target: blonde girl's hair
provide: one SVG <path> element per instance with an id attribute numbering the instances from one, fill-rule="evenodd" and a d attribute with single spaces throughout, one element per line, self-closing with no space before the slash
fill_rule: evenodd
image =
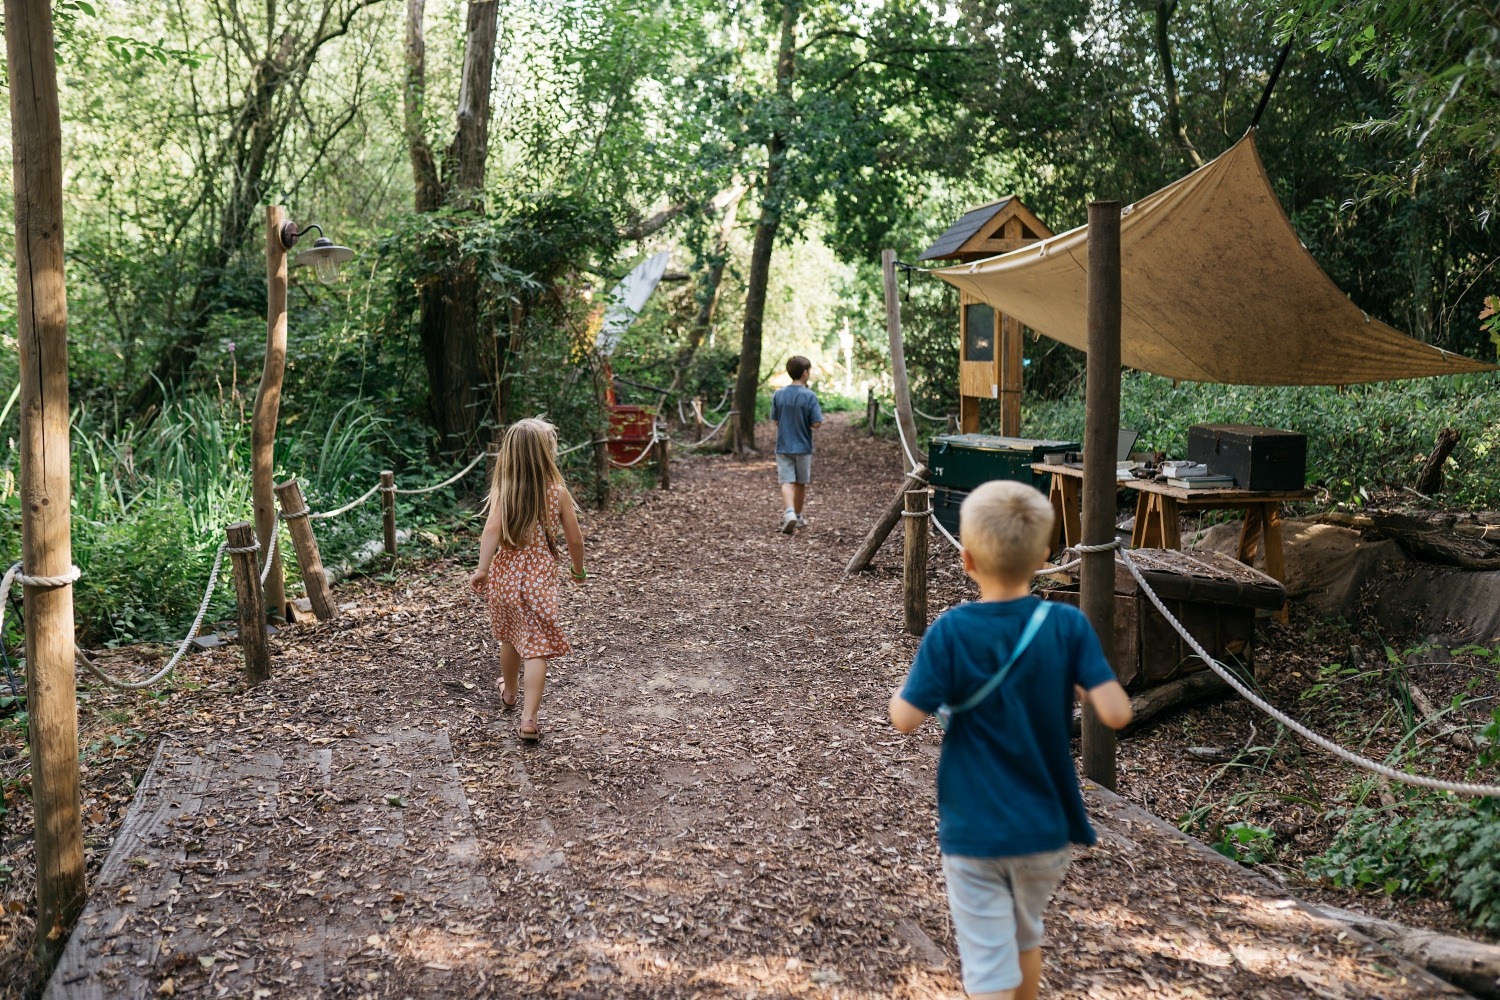
<path id="1" fill-rule="evenodd" d="M 563 480 L 556 462 L 557 435 L 555 426 L 542 418 L 525 418 L 508 427 L 502 439 L 488 498 L 489 507 L 498 512 L 501 546 L 513 550 L 522 548 L 531 542 L 534 531 L 541 530 L 550 551 L 557 558 L 559 550 L 549 515 L 549 495 L 553 486 L 562 484 Z"/>

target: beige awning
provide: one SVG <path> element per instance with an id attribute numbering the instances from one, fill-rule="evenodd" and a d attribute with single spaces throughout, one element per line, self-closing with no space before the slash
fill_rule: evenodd
<path id="1" fill-rule="evenodd" d="M 1490 370 L 1495 367 L 1424 344 L 1365 314 L 1333 283 L 1299 241 L 1273 191 L 1250 133 L 1212 162 L 1123 210 L 1121 225 L 1122 293 L 1122 361 L 1129 367 L 1176 379 L 1233 384 L 1280 385 L 1347 384 Z M 937 276 L 1041 333 L 1081 350 L 1086 350 L 1087 225 L 1020 250 L 936 271 Z"/>

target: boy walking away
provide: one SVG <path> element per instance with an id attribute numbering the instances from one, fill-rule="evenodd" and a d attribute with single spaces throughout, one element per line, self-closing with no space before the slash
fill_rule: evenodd
<path id="1" fill-rule="evenodd" d="M 772 397 L 771 418 L 777 426 L 776 458 L 780 488 L 785 505 L 781 531 L 790 535 L 798 528 L 806 528 L 807 524 L 802 515 L 813 450 L 812 431 L 822 425 L 823 417 L 817 396 L 807 385 L 812 363 L 803 356 L 794 356 L 787 361 L 786 370 L 793 383 L 780 389 Z"/>
<path id="2" fill-rule="evenodd" d="M 939 617 L 925 635 L 904 685 L 889 701 L 892 724 L 904 734 L 916 730 L 928 715 L 937 714 L 945 729 L 938 771 L 939 842 L 965 988 L 970 997 L 986 1000 L 1034 1000 L 1038 995 L 1041 967 L 1042 913 L 1069 866 L 1072 844 L 1094 844 L 1070 753 L 1070 723 L 1074 692 L 1091 704 L 1101 721 L 1118 730 L 1132 719 L 1130 699 L 1116 680 L 1087 619 L 1072 606 L 1038 600 L 1029 594 L 1033 572 L 1043 564 L 1056 528 L 1050 503 L 1030 485 L 1000 480 L 976 488 L 960 507 L 963 569 L 980 587 L 981 600 L 955 607 Z"/>

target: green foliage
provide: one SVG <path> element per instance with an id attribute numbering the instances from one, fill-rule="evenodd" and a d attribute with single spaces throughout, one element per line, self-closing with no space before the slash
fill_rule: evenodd
<path id="1" fill-rule="evenodd" d="M 1244 822 L 1233 822 L 1223 826 L 1219 840 L 1212 844 L 1213 849 L 1234 861 L 1249 865 L 1258 864 L 1272 859 L 1275 855 L 1274 833 L 1271 829 Z"/>
<path id="2" fill-rule="evenodd" d="M 1495 799 L 1455 800 L 1439 795 L 1413 795 L 1398 813 L 1361 806 L 1331 810 L 1329 817 L 1344 821 L 1329 850 L 1308 862 L 1309 873 L 1343 887 L 1394 894 L 1432 893 L 1451 900 L 1468 923 L 1487 932 L 1500 931 L 1500 807 Z"/>
<path id="3" fill-rule="evenodd" d="M 1128 373 L 1122 381 L 1121 425 L 1141 431 L 1137 449 L 1162 451 L 1173 457 L 1185 457 L 1187 429 L 1193 423 L 1245 423 L 1291 429 L 1308 435 L 1308 481 L 1324 487 L 1336 501 L 1361 502 L 1360 490 L 1410 483 L 1440 428 L 1453 426 L 1463 435 L 1446 471 L 1445 498 L 1482 508 L 1500 505 L 1500 471 L 1494 460 L 1500 453 L 1500 378 L 1486 374 L 1348 387 L 1254 387 L 1180 383 L 1140 373 Z M 1023 419 L 1029 436 L 1077 439 L 1084 427 L 1082 399 L 1076 397 L 1032 404 Z"/>

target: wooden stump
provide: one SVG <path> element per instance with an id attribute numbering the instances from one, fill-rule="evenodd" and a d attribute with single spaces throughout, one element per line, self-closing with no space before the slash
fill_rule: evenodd
<path id="1" fill-rule="evenodd" d="M 254 525 L 250 522 L 242 521 L 229 525 L 226 530 L 236 588 L 239 625 L 239 641 L 243 651 L 246 682 L 253 685 L 269 679 L 271 671 L 262 592 L 257 557 L 259 551 Z"/>
<path id="2" fill-rule="evenodd" d="M 393 558 L 397 553 L 395 497 L 394 471 L 386 470 L 380 473 L 380 491 L 382 500 L 383 518 L 384 552 Z"/>
<path id="3" fill-rule="evenodd" d="M 930 535 L 931 499 L 929 492 L 925 488 L 909 490 L 903 493 L 905 530 L 903 577 L 903 597 L 906 630 L 916 636 L 923 636 L 927 627 L 927 580 L 928 540 Z"/>
<path id="4" fill-rule="evenodd" d="M 1441 493 L 1443 486 L 1443 468 L 1447 459 L 1460 440 L 1460 434 L 1453 428 L 1443 428 L 1438 434 L 1432 451 L 1426 458 L 1414 487 L 1415 491 L 1426 496 L 1433 496 Z"/>
<path id="5" fill-rule="evenodd" d="M 297 480 L 293 479 L 274 487 L 283 518 L 291 536 L 300 571 L 311 607 L 318 620 L 327 621 L 337 616 L 337 608 L 330 590 L 312 527 L 308 508 Z"/>

